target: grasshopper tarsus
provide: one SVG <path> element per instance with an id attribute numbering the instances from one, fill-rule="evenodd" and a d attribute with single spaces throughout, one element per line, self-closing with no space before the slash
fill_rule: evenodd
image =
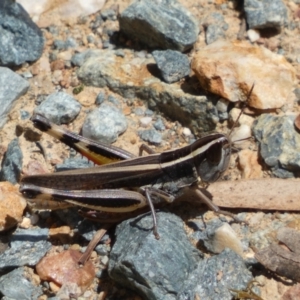
<path id="1" fill-rule="evenodd" d="M 96 233 L 93 238 L 88 245 L 85 251 L 79 259 L 78 262 L 79 265 L 84 265 L 89 258 L 92 252 L 97 245 L 101 240 L 107 231 L 111 226 L 112 225 L 105 225 L 105 226 L 96 232 Z"/>
<path id="2" fill-rule="evenodd" d="M 147 145 L 145 144 L 141 144 L 141 145 L 139 149 L 139 156 L 142 156 L 143 152 L 143 151 L 149 154 L 155 154 L 156 152 L 151 148 Z"/>

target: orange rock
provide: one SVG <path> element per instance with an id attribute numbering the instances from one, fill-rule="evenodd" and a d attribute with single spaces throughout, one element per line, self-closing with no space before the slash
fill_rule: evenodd
<path id="1" fill-rule="evenodd" d="M 26 200 L 22 197 L 20 195 L 17 187 L 13 186 L 10 182 L 0 182 L 0 231 L 4 231 L 14 227 L 17 223 L 22 221 L 23 212 L 26 206 Z"/>
<path id="2" fill-rule="evenodd" d="M 85 86 L 81 92 L 77 95 L 75 95 L 76 100 L 82 105 L 86 107 L 88 107 L 94 104 L 99 90 L 99 88 L 97 88 Z"/>
<path id="3" fill-rule="evenodd" d="M 95 269 L 92 263 L 89 261 L 83 266 L 78 266 L 78 261 L 82 254 L 78 251 L 72 250 L 68 250 L 58 254 L 45 257 L 37 264 L 36 269 L 38 274 L 42 280 L 52 281 L 57 284 L 61 286 L 64 284 L 75 283 L 80 287 L 83 293 L 91 284 L 95 276 Z"/>
<path id="4" fill-rule="evenodd" d="M 291 94 L 295 77 L 295 70 L 291 64 L 289 64 L 283 56 L 276 54 L 263 47 L 254 46 L 247 42 L 237 41 L 231 42 L 222 40 L 211 44 L 198 51 L 192 61 L 191 66 L 199 80 L 203 88 L 209 91 L 233 102 L 245 99 L 253 84 L 255 84 L 249 103 L 250 106 L 260 109 L 270 109 L 279 108 L 285 104 Z"/>
<path id="5" fill-rule="evenodd" d="M 263 174 L 262 171 L 262 166 L 259 164 L 258 159 L 258 153 L 250 150 L 249 149 L 245 149 L 239 152 L 239 163 L 240 167 L 242 170 L 242 178 L 247 179 L 252 178 L 250 179 L 261 178 Z"/>
<path id="6" fill-rule="evenodd" d="M 63 60 L 56 60 L 52 62 L 51 61 L 50 67 L 51 65 L 51 69 L 52 71 L 59 70 L 63 70 L 65 68 L 65 64 Z"/>
<path id="7" fill-rule="evenodd" d="M 68 226 L 63 226 L 55 228 L 50 228 L 49 232 L 49 236 L 64 235 L 70 235 L 71 231 L 70 227 Z"/>
<path id="8" fill-rule="evenodd" d="M 53 238 L 60 240 L 60 242 L 64 244 L 65 243 L 69 243 L 72 236 L 73 236 L 73 232 L 72 232 L 70 227 L 68 226 L 60 226 L 62 227 L 50 228 L 49 231 L 49 235 L 52 239 Z"/>

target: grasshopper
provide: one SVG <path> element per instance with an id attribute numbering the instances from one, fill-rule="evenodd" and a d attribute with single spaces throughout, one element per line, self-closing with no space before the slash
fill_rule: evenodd
<path id="1" fill-rule="evenodd" d="M 231 215 L 230 213 L 222 211 L 205 196 L 198 187 L 199 183 L 210 183 L 218 179 L 228 167 L 231 151 L 231 144 L 225 135 L 218 133 L 208 135 L 199 139 L 192 144 L 175 150 L 170 150 L 165 152 L 136 157 L 132 154 L 119 148 L 90 140 L 61 128 L 40 115 L 33 115 L 32 120 L 36 128 L 48 133 L 84 155 L 94 162 L 102 165 L 92 168 L 66 171 L 49 174 L 26 176 L 21 179 L 20 190 L 24 196 L 34 203 L 37 209 L 46 208 L 52 209 L 76 206 L 90 210 L 112 213 L 123 213 L 125 218 L 135 211 L 138 213 L 149 206 L 152 213 L 154 226 L 153 231 L 155 236 L 159 238 L 155 213 L 154 204 L 159 204 L 163 201 L 172 202 L 181 195 L 186 189 L 193 190 L 195 195 L 203 201 L 215 212 Z"/>
<path id="2" fill-rule="evenodd" d="M 218 213 L 228 215 L 236 220 L 235 216 L 229 212 L 220 210 L 201 190 L 201 185 L 216 181 L 227 170 L 231 153 L 231 142 L 225 135 L 218 133 L 210 134 L 199 139 L 190 145 L 178 149 L 166 151 L 162 153 L 153 153 L 147 156 L 141 156 L 143 149 L 150 153 L 150 148 L 145 146 L 140 148 L 140 156 L 136 157 L 132 154 L 120 148 L 91 140 L 66 130 L 52 123 L 46 118 L 40 115 L 33 115 L 32 120 L 36 128 L 51 135 L 83 155 L 100 166 L 92 168 L 73 170 L 41 175 L 26 176 L 22 178 L 20 185 L 20 192 L 39 209 L 54 209 L 75 206 L 94 211 L 101 212 L 96 216 L 104 222 L 116 222 L 138 214 L 150 208 L 153 219 L 153 232 L 156 238 L 159 239 L 156 216 L 154 206 L 163 202 L 172 202 L 181 197 L 187 190 L 194 192 L 194 197 L 207 204 L 209 208 Z M 120 218 L 107 217 L 107 213 L 123 214 Z M 248 94 L 246 103 L 250 97 L 255 84 L 253 84 Z M 242 110 L 236 121 L 237 122 L 243 111 Z"/>

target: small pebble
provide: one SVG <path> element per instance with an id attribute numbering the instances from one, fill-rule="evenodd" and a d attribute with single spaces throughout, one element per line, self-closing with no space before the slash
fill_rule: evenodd
<path id="1" fill-rule="evenodd" d="M 250 125 L 242 124 L 241 126 L 234 128 L 234 129 L 230 138 L 232 139 L 230 140 L 236 144 L 241 143 L 245 141 L 245 139 L 247 139 L 251 137 L 251 128 L 248 126 Z"/>
<path id="2" fill-rule="evenodd" d="M 166 129 L 166 128 L 161 118 L 158 118 L 157 120 L 153 125 L 156 130 L 162 131 Z"/>
<path id="3" fill-rule="evenodd" d="M 107 265 L 109 260 L 108 256 L 103 256 L 101 259 L 101 263 L 106 266 Z"/>
<path id="4" fill-rule="evenodd" d="M 225 248 L 229 248 L 241 256 L 242 256 L 243 252 L 243 248 L 240 240 L 237 236 L 235 232 L 230 226 L 228 223 L 224 223 L 223 225 L 216 230 L 213 239 L 213 244 L 212 242 L 213 248 L 213 252 L 217 253 L 221 253 Z"/>
<path id="5" fill-rule="evenodd" d="M 191 136 L 191 130 L 189 128 L 185 127 L 184 127 L 182 132 L 184 136 L 188 137 Z"/>
<path id="6" fill-rule="evenodd" d="M 149 126 L 150 123 L 151 125 L 152 119 L 151 117 L 144 117 L 139 120 L 140 122 L 140 126 L 145 128 Z"/>
<path id="7" fill-rule="evenodd" d="M 257 30 L 251 29 L 250 28 L 247 32 L 247 35 L 249 39 L 252 43 L 258 40 L 259 40 L 260 36 L 260 34 Z"/>
<path id="8" fill-rule="evenodd" d="M 30 227 L 31 223 L 31 222 L 30 218 L 24 217 L 22 221 L 19 225 L 20 228 L 28 229 Z"/>
<path id="9" fill-rule="evenodd" d="M 38 223 L 39 219 L 39 215 L 35 213 L 34 213 L 30 216 L 30 220 L 32 225 L 36 225 Z"/>
<path id="10" fill-rule="evenodd" d="M 95 269 L 92 263 L 88 261 L 80 268 L 78 268 L 78 259 L 83 255 L 79 251 L 73 250 L 68 250 L 58 254 L 47 256 L 42 259 L 36 266 L 36 270 L 41 279 L 51 281 L 50 286 L 53 281 L 56 284 L 61 285 L 69 283 L 76 283 L 82 290 L 86 290 L 90 285 L 92 283 L 95 276 Z"/>

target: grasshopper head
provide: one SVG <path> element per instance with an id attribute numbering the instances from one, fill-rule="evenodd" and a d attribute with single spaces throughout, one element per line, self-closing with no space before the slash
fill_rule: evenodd
<path id="1" fill-rule="evenodd" d="M 227 169 L 229 164 L 231 151 L 231 145 L 228 139 L 224 135 L 220 134 L 216 134 L 215 139 L 207 143 L 207 148 L 200 154 L 198 160 L 195 156 L 195 161 L 196 161 L 195 165 L 197 170 L 198 175 L 201 179 L 201 181 L 208 183 L 213 182 L 220 178 L 220 177 Z"/>

